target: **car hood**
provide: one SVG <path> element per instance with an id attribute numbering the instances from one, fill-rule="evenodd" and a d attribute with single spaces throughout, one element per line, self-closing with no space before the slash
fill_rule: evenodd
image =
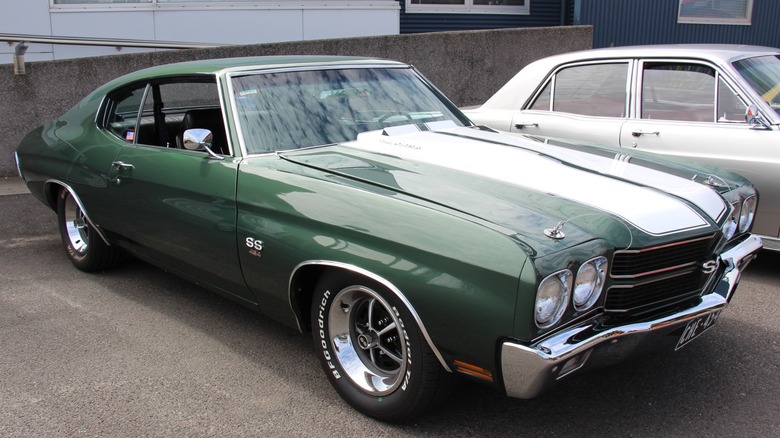
<path id="1" fill-rule="evenodd" d="M 356 141 L 321 148 L 280 153 L 283 159 L 338 175 L 369 190 L 374 187 L 400 195 L 408 201 L 451 212 L 495 229 L 517 240 L 538 256 L 601 237 L 617 248 L 636 247 L 718 230 L 717 224 L 728 211 L 729 206 L 712 187 L 696 181 L 702 174 L 700 170 L 679 166 L 668 167 L 651 160 L 637 159 L 605 149 L 592 149 L 571 144 L 522 138 L 470 128 L 450 128 L 433 131 L 411 125 L 361 134 Z M 556 226 L 560 228 L 559 239 L 547 236 Z"/>

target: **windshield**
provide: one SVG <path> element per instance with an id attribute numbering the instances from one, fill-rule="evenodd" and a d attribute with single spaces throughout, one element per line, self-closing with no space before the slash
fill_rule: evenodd
<path id="1" fill-rule="evenodd" d="M 770 55 L 746 59 L 734 62 L 733 64 L 735 68 L 746 81 L 776 112 L 780 113 L 780 56 L 774 56 Z"/>
<path id="2" fill-rule="evenodd" d="M 422 124 L 440 121 L 451 121 L 460 126 L 466 122 L 457 110 L 446 103 L 410 68 L 355 68 L 308 71 L 290 71 L 238 76 L 232 79 L 233 89 L 240 130 L 248 153 L 255 154 L 356 140 L 358 133 L 399 125 Z"/>

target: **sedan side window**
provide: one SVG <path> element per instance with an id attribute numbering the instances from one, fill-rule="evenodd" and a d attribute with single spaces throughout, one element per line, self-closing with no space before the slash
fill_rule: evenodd
<path id="1" fill-rule="evenodd" d="M 570 67 L 560 70 L 548 83 L 529 108 L 533 110 L 549 110 L 590 116 L 611 117 L 626 117 L 628 63 L 608 63 L 606 64 L 593 64 Z M 553 100 L 550 105 L 550 96 Z"/>
<path id="2" fill-rule="evenodd" d="M 715 72 L 713 68 L 701 64 L 664 62 L 662 63 L 645 63 L 642 78 L 641 118 L 667 120 L 709 122 L 715 122 L 715 79 Z"/>
<path id="3" fill-rule="evenodd" d="M 718 108 L 717 115 L 719 123 L 746 123 L 745 118 L 747 107 L 744 103 L 725 82 L 720 76 L 718 79 L 718 95 L 717 106 Z"/>

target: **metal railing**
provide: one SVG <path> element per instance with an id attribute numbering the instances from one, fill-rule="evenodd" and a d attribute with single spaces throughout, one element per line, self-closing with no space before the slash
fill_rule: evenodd
<path id="1" fill-rule="evenodd" d="M 228 44 L 216 43 L 201 43 L 166 41 L 125 39 L 117 39 L 86 37 L 69 37 L 38 35 L 0 33 L 0 42 L 6 42 L 10 45 L 16 44 L 13 57 L 14 74 L 25 74 L 24 56 L 28 48 L 27 44 L 48 44 L 94 46 L 107 46 L 119 49 L 124 47 L 166 49 L 195 49 L 221 47 Z"/>

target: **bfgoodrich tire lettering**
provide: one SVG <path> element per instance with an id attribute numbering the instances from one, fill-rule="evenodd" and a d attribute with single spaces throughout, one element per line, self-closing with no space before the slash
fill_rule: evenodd
<path id="1" fill-rule="evenodd" d="M 85 214 L 70 192 L 63 187 L 58 193 L 57 208 L 59 229 L 64 247 L 71 262 L 79 269 L 85 271 L 94 271 L 106 269 L 118 263 L 122 259 L 122 254 L 119 249 L 107 245 L 100 237 L 86 219 Z"/>
<path id="2" fill-rule="evenodd" d="M 331 383 L 345 401 L 361 412 L 374 418 L 391 421 L 408 420 L 429 410 L 439 403 L 448 390 L 451 375 L 443 370 L 435 356 L 421 335 L 408 309 L 384 287 L 369 280 L 345 273 L 328 273 L 321 279 L 315 292 L 311 315 L 314 341 L 318 356 Z"/>

